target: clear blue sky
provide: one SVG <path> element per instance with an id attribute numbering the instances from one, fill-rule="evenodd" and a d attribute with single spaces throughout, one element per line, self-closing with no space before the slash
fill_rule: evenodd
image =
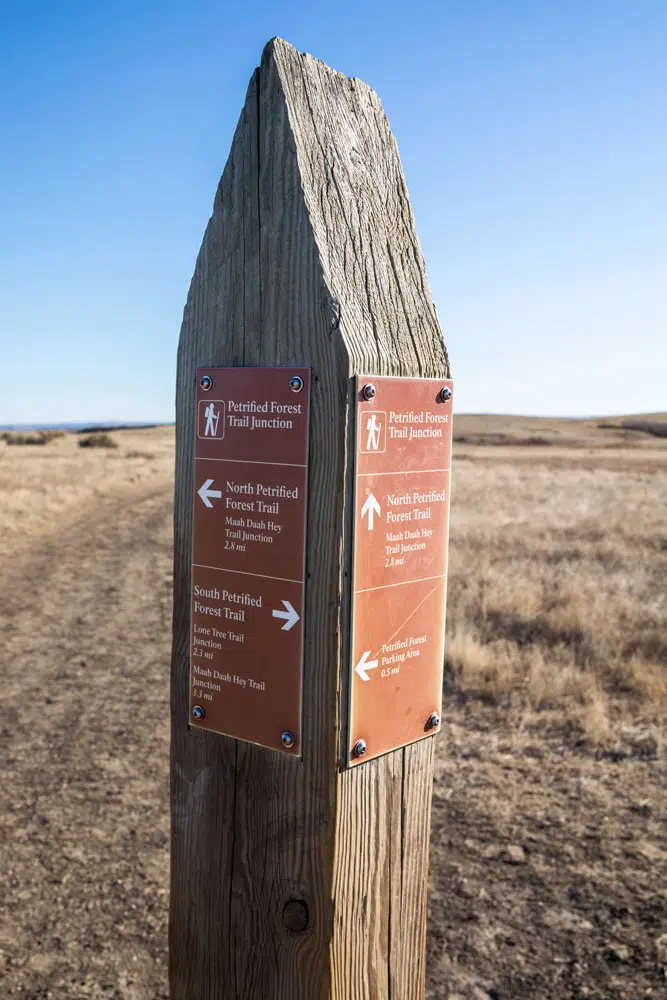
<path id="1" fill-rule="evenodd" d="M 379 93 L 399 144 L 431 285 L 452 360 L 459 410 L 581 415 L 667 410 L 667 3 L 663 0 L 473 0 L 404 3 L 341 0 L 335 5 L 279 0 L 244 3 L 154 0 L 3 0 L 0 14 L 0 422 L 172 419 L 176 344 L 190 277 L 251 72 L 267 39 L 277 34 L 343 72 L 367 80 Z"/>

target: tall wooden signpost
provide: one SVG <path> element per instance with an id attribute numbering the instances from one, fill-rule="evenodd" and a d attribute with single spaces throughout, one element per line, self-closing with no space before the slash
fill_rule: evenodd
<path id="1" fill-rule="evenodd" d="M 452 390 L 448 359 L 429 291 L 398 153 L 379 100 L 372 90 L 275 39 L 267 46 L 250 86 L 199 255 L 184 315 L 178 360 L 174 633 L 172 673 L 172 867 L 170 971 L 171 1000 L 419 1000 L 423 997 L 427 866 L 434 740 L 440 724 L 450 475 Z"/>

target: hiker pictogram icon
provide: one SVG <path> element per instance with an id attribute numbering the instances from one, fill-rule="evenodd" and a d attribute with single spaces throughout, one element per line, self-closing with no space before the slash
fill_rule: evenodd
<path id="1" fill-rule="evenodd" d="M 359 444 L 361 453 L 371 454 L 384 452 L 386 447 L 386 413 L 383 411 L 367 411 L 363 414 L 360 440 Z"/>
<path id="2" fill-rule="evenodd" d="M 211 440 L 224 438 L 225 424 L 225 405 L 223 400 L 206 400 L 199 401 L 198 416 L 198 437 Z"/>

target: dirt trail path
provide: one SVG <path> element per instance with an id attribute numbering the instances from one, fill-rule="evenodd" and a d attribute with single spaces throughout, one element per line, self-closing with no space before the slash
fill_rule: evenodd
<path id="1" fill-rule="evenodd" d="M 508 725 L 503 713 L 473 705 L 450 712 L 437 753 L 430 860 L 427 998 L 433 1000 L 656 1000 L 667 996 L 667 984 L 655 943 L 667 930 L 667 769 L 664 754 L 651 736 L 640 736 L 605 753 L 534 726 L 524 731 Z"/>
<path id="2" fill-rule="evenodd" d="M 139 490 L 96 507 L 94 514 L 40 544 L 33 558 L 6 571 L 0 584 L 0 639 L 3 651 L 3 699 L 7 707 L 3 741 L 8 757 L 3 784 L 9 863 L 2 996 L 69 998 L 90 997 L 136 1000 L 166 997 L 166 906 L 168 878 L 168 668 L 171 608 L 171 497 L 167 488 L 148 492 L 142 483 Z"/>

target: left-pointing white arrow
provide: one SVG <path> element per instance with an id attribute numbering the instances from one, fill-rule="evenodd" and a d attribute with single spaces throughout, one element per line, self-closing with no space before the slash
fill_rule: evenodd
<path id="1" fill-rule="evenodd" d="M 220 499 L 222 496 L 222 490 L 212 490 L 210 488 L 214 481 L 213 479 L 207 479 L 203 484 L 198 491 L 198 494 L 206 507 L 212 508 L 211 498 L 216 498 Z"/>
<path id="2" fill-rule="evenodd" d="M 355 667 L 355 671 L 361 679 L 363 681 L 368 681 L 371 679 L 366 670 L 377 668 L 379 664 L 377 659 L 373 660 L 368 659 L 371 654 L 370 650 L 364 652 L 361 658 Z"/>
<path id="3" fill-rule="evenodd" d="M 290 602 L 283 600 L 282 603 L 286 610 L 282 610 L 274 609 L 272 613 L 273 617 L 283 619 L 285 619 L 285 624 L 281 626 L 281 630 L 289 630 L 300 620 L 300 616 Z"/>

